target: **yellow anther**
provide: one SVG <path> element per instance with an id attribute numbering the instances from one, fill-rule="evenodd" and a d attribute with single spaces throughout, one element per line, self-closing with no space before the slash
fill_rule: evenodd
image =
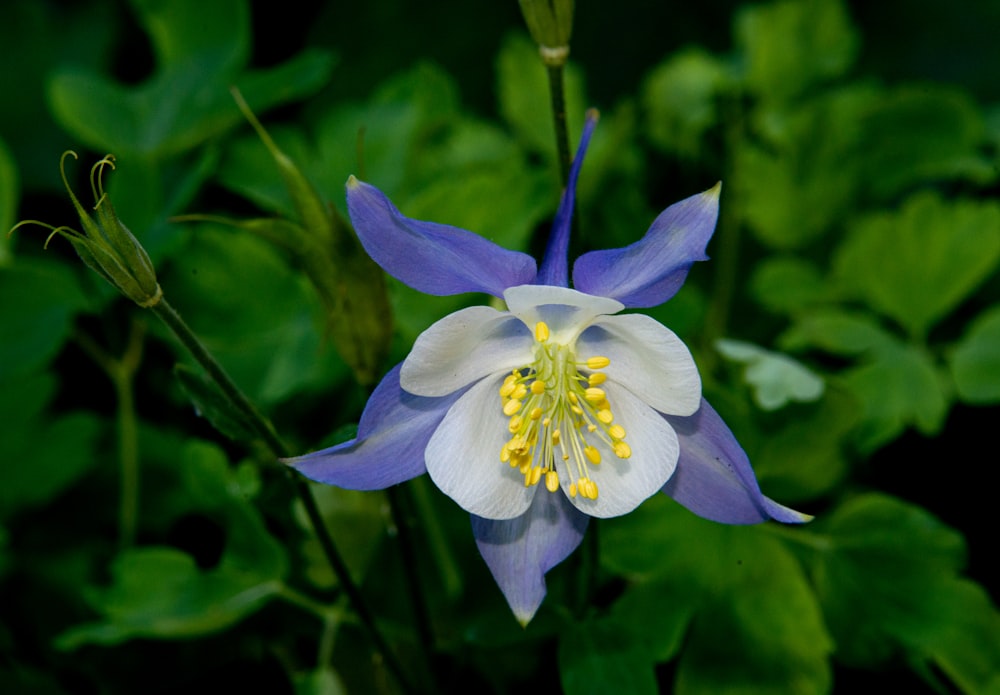
<path id="1" fill-rule="evenodd" d="M 550 333 L 549 329 L 546 323 L 542 322 L 537 322 L 535 328 L 535 337 L 536 341 L 540 342 L 544 342 L 549 339 Z"/>
<path id="2" fill-rule="evenodd" d="M 542 423 L 543 427 L 549 427 L 551 423 L 551 418 L 547 417 L 542 420 Z"/>
<path id="3" fill-rule="evenodd" d="M 587 495 L 591 500 L 596 500 L 598 496 L 598 489 L 596 484 L 593 480 L 587 479 L 586 483 L 587 489 Z"/>
<path id="4" fill-rule="evenodd" d="M 516 385 L 512 378 L 509 375 L 499 390 L 499 394 L 502 398 L 506 398 L 510 396 L 513 392 L 516 387 Z"/>
<path id="5" fill-rule="evenodd" d="M 519 415 L 515 415 L 509 420 L 508 428 L 511 433 L 516 433 L 521 427 L 523 423 L 523 418 Z"/>
<path id="6" fill-rule="evenodd" d="M 556 492 L 559 488 L 559 483 L 558 476 L 555 470 L 548 470 L 545 475 L 545 484 L 547 489 L 551 492 Z"/>
<path id="7" fill-rule="evenodd" d="M 574 405 L 578 404 L 579 400 L 578 395 L 574 392 L 570 391 L 567 395 L 569 402 Z"/>
<path id="8" fill-rule="evenodd" d="M 581 407 L 577 405 L 572 405 L 571 408 L 572 412 L 573 412 L 577 415 L 582 415 L 583 411 Z"/>
<path id="9" fill-rule="evenodd" d="M 601 455 L 599 451 L 592 445 L 587 445 L 583 450 L 585 455 L 590 462 L 594 464 L 599 464 L 601 461 Z"/>
<path id="10" fill-rule="evenodd" d="M 588 376 L 588 383 L 591 387 L 599 385 L 603 383 L 607 380 L 607 375 L 599 372 L 595 372 Z"/>
<path id="11" fill-rule="evenodd" d="M 616 424 L 611 426 L 608 430 L 608 434 L 614 439 L 622 439 L 626 436 L 626 432 L 622 426 Z"/>
<path id="12" fill-rule="evenodd" d="M 511 394 L 511 399 L 521 400 L 526 396 L 528 391 L 527 387 L 523 384 L 517 384 Z"/>
<path id="13" fill-rule="evenodd" d="M 585 363 L 588 369 L 601 369 L 607 367 L 610 363 L 609 358 L 602 356 L 593 356 L 595 357 L 588 358 Z"/>
<path id="14" fill-rule="evenodd" d="M 551 437 L 552 444 L 556 446 L 560 444 L 561 434 L 560 430 L 557 429 L 552 432 Z"/>
<path id="15" fill-rule="evenodd" d="M 588 432 L 593 432 L 597 430 L 597 426 L 595 424 L 591 423 L 587 425 L 587 428 Z"/>
<path id="16" fill-rule="evenodd" d="M 546 386 L 544 381 L 536 380 L 531 383 L 531 392 L 536 395 L 541 395 L 545 390 Z"/>
<path id="17" fill-rule="evenodd" d="M 540 419 L 543 412 L 542 407 L 535 407 L 530 413 L 530 418 L 536 421 Z"/>
<path id="18" fill-rule="evenodd" d="M 511 453 L 505 444 L 501 449 L 500 454 L 500 461 L 505 463 L 511 460 Z"/>
<path id="19" fill-rule="evenodd" d="M 606 395 L 604 390 L 596 387 L 592 387 L 585 390 L 585 396 L 586 400 L 592 403 L 598 403 L 606 399 Z"/>
<path id="20" fill-rule="evenodd" d="M 602 409 L 597 412 L 597 417 L 602 423 L 607 424 L 612 424 L 614 417 L 610 409 Z"/>
<path id="21" fill-rule="evenodd" d="M 523 436 L 516 436 L 511 439 L 505 446 L 512 452 L 516 451 L 521 450 L 525 447 L 526 442 Z"/>
<path id="22" fill-rule="evenodd" d="M 614 444 L 614 451 L 617 456 L 624 459 L 629 458 L 631 454 L 631 448 L 627 443 L 619 441 Z"/>
<path id="23" fill-rule="evenodd" d="M 540 480 L 542 476 L 543 470 L 540 466 L 534 466 L 531 470 L 531 485 L 536 485 Z"/>
<path id="24" fill-rule="evenodd" d="M 522 401 L 515 399 L 511 399 L 505 403 L 503 407 L 503 411 L 504 415 L 509 417 L 513 415 L 519 411 L 522 405 Z"/>
<path id="25" fill-rule="evenodd" d="M 576 483 L 571 483 L 568 488 L 570 497 L 573 498 L 577 497 L 578 489 Z"/>

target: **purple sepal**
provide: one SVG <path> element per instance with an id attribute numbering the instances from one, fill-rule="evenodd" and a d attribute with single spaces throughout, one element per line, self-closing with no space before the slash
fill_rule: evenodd
<path id="1" fill-rule="evenodd" d="M 762 494 L 746 454 L 726 424 L 706 400 L 702 399 L 701 407 L 695 414 L 686 417 L 664 416 L 676 431 L 680 444 L 680 455 L 676 470 L 662 491 L 699 516 L 721 523 L 732 524 L 755 524 L 771 519 L 786 523 L 804 523 L 812 517 L 780 505 Z"/>
<path id="2" fill-rule="evenodd" d="M 693 262 L 707 260 L 705 249 L 714 231 L 718 215 L 718 199 L 721 183 L 714 188 L 671 205 L 658 216 L 642 239 L 624 248 L 593 251 L 578 257 L 573 268 L 573 284 L 576 289 L 589 294 L 614 298 L 631 308 L 652 307 L 667 301 L 680 289 Z"/>
<path id="3" fill-rule="evenodd" d="M 553 222 L 545 254 L 535 284 L 568 287 L 568 251 L 575 201 L 575 192 L 577 181 L 589 143 L 599 117 L 597 109 L 589 109 L 586 114 L 585 122 L 580 142 L 569 173 L 567 185 L 563 192 L 558 210 Z"/>
<path id="4" fill-rule="evenodd" d="M 469 292 L 481 292 L 501 297 L 505 288 L 534 282 L 537 264 L 530 255 L 505 249 L 471 232 L 443 224 L 413 220 L 403 216 L 381 191 L 352 177 L 347 183 L 347 203 L 353 225 L 364 248 L 374 261 L 388 273 L 418 291 L 433 295 L 450 295 Z"/>
<path id="5" fill-rule="evenodd" d="M 451 406 L 467 389 L 462 389 L 445 397 L 435 398 L 414 396 L 400 389 L 400 365 L 396 365 L 383 379 L 371 396 L 360 419 L 357 438 L 326 449 L 283 461 L 312 480 L 348 489 L 361 490 L 382 489 L 408 480 L 426 472 L 424 453 L 429 440 Z"/>
<path id="6" fill-rule="evenodd" d="M 472 515 L 472 528 L 480 552 L 518 621 L 524 626 L 532 619 L 546 594 L 545 574 L 562 561 L 579 546 L 590 518 L 576 509 L 562 492 L 550 493 L 544 489 L 538 489 L 529 508 L 521 517 L 508 520 L 490 520 Z"/>

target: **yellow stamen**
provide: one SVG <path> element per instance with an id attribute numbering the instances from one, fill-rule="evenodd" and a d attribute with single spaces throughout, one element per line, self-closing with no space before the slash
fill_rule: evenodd
<path id="1" fill-rule="evenodd" d="M 570 483 L 568 490 L 571 498 L 575 498 L 577 496 L 578 490 L 576 483 Z"/>
<path id="2" fill-rule="evenodd" d="M 551 492 L 556 492 L 559 488 L 559 483 L 558 476 L 555 470 L 548 470 L 545 475 L 545 484 L 547 489 Z"/>
<path id="3" fill-rule="evenodd" d="M 585 389 L 585 396 L 586 400 L 592 403 L 598 403 L 606 399 L 605 391 L 599 388 L 593 387 Z"/>
<path id="4" fill-rule="evenodd" d="M 594 464 L 599 464 L 601 461 L 601 456 L 599 451 L 593 446 L 589 445 L 583 449 L 585 456 Z"/>
<path id="5" fill-rule="evenodd" d="M 614 451 L 616 455 L 620 458 L 625 459 L 629 458 L 631 454 L 631 448 L 627 443 L 623 442 L 618 442 L 614 444 Z"/>
<path id="6" fill-rule="evenodd" d="M 540 395 L 544 393 L 546 387 L 545 382 L 538 380 L 531 383 L 531 392 L 536 395 Z"/>
<path id="7" fill-rule="evenodd" d="M 611 413 L 610 409 L 602 409 L 597 412 L 596 417 L 603 423 L 607 425 L 611 424 L 614 418 L 613 414 Z M 506 408 L 505 411 L 506 414 Z"/>
<path id="8" fill-rule="evenodd" d="M 508 426 L 509 431 L 513 433 L 517 432 L 522 426 L 523 420 L 522 416 L 518 415 L 514 415 L 510 420 Z"/>
<path id="9" fill-rule="evenodd" d="M 622 439 L 626 436 L 626 432 L 622 426 L 615 424 L 608 429 L 608 433 L 612 438 L 617 439 Z"/>
<path id="10" fill-rule="evenodd" d="M 549 329 L 546 323 L 542 322 L 537 322 L 535 328 L 535 337 L 536 341 L 543 343 L 549 339 L 550 335 Z"/>
<path id="11" fill-rule="evenodd" d="M 528 391 L 527 387 L 523 384 L 517 384 L 514 390 L 510 395 L 512 399 L 521 400 L 527 395 Z"/>
<path id="12" fill-rule="evenodd" d="M 542 407 L 535 407 L 530 413 L 530 418 L 536 421 L 540 419 L 543 413 Z"/>
<path id="13" fill-rule="evenodd" d="M 607 380 L 607 375 L 599 372 L 595 372 L 588 376 L 588 383 L 591 387 L 599 385 L 603 383 Z"/>
<path id="14" fill-rule="evenodd" d="M 504 414 L 509 417 L 513 415 L 519 411 L 522 405 L 522 401 L 515 399 L 511 399 L 504 404 L 503 409 Z"/>
<path id="15" fill-rule="evenodd" d="M 601 369 L 607 367 L 610 363 L 610 359 L 603 356 L 593 356 L 595 357 L 588 358 L 585 363 L 588 369 Z"/>

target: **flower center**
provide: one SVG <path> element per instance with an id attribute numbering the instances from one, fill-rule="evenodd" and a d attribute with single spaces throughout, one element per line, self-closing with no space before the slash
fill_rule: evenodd
<path id="1" fill-rule="evenodd" d="M 604 390 L 600 387 L 608 377 L 601 371 L 611 363 L 607 357 L 595 356 L 579 361 L 572 346 L 551 341 L 547 324 L 541 321 L 535 324 L 535 359 L 530 365 L 514 370 L 505 379 L 499 391 L 503 412 L 509 418 L 508 429 L 513 437 L 501 447 L 500 460 L 520 470 L 527 486 L 536 485 L 543 479 L 548 490 L 553 493 L 561 487 L 556 467 L 556 456 L 564 463 L 559 467 L 570 479 L 567 491 L 571 497 L 581 496 L 593 500 L 598 496 L 597 484 L 589 476 L 590 467 L 601 465 L 601 453 L 593 442 L 602 442 L 619 458 L 630 458 L 631 448 L 623 441 L 626 435 L 623 426 L 614 423 L 614 416 Z"/>

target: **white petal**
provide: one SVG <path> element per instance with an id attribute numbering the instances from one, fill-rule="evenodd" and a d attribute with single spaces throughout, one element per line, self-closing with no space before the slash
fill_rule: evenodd
<path id="1" fill-rule="evenodd" d="M 607 445 L 591 436 L 587 441 L 597 447 L 601 454 L 601 464 L 589 465 L 589 476 L 598 486 L 597 500 L 591 500 L 578 494 L 569 500 L 580 510 L 591 516 L 604 518 L 618 516 L 631 512 L 642 502 L 658 492 L 674 473 L 679 455 L 679 446 L 676 433 L 663 417 L 624 388 L 605 382 L 606 393 L 617 423 L 626 430 L 625 440 L 631 448 L 631 456 L 627 459 L 619 459 Z M 556 463 L 563 490 L 569 495 L 568 486 L 571 481 L 565 468 L 567 464 L 557 456 Z"/>
<path id="2" fill-rule="evenodd" d="M 560 344 L 569 344 L 598 316 L 616 313 L 624 308 L 623 304 L 613 299 L 588 295 L 569 288 L 543 285 L 523 285 L 506 289 L 503 295 L 511 314 L 522 320 L 532 331 L 537 322 L 543 321 L 549 326 L 551 339 Z"/>
<path id="3" fill-rule="evenodd" d="M 610 365 L 603 370 L 610 380 L 624 386 L 650 406 L 664 414 L 684 416 L 691 415 L 699 408 L 701 401 L 701 382 L 697 367 L 686 345 L 671 331 L 650 317 L 638 313 L 619 316 L 600 317 L 577 341 L 577 357 L 583 361 L 592 356 L 601 355 L 610 358 Z"/>
<path id="4" fill-rule="evenodd" d="M 439 489 L 470 513 L 489 519 L 512 519 L 527 511 L 537 487 L 525 487 L 523 475 L 499 459 L 501 448 L 510 438 L 498 393 L 505 372 L 478 382 L 453 405 L 431 438 L 425 451 L 425 462 L 430 476 Z"/>
<path id="5" fill-rule="evenodd" d="M 418 337 L 400 372 L 400 382 L 403 389 L 415 395 L 433 397 L 447 395 L 490 374 L 524 366 L 532 361 L 533 337 L 523 324 L 508 313 L 484 306 L 474 306 L 453 313 L 436 322 Z"/>

